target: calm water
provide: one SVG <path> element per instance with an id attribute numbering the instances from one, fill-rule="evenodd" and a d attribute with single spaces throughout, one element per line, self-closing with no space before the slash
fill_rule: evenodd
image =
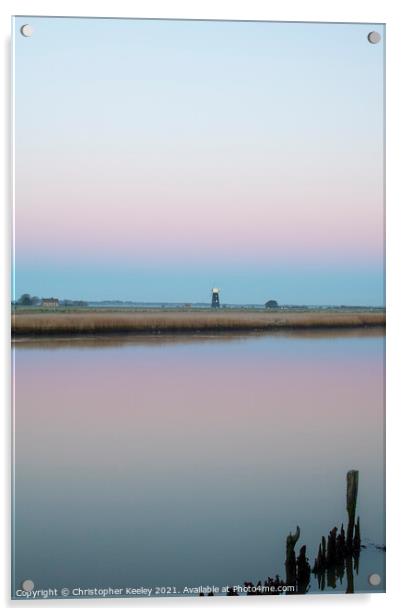
<path id="1" fill-rule="evenodd" d="M 184 586 L 240 584 L 278 574 L 284 578 L 285 536 L 299 524 L 302 532 L 298 547 L 306 542 L 309 559 L 313 563 L 321 536 L 347 520 L 345 508 L 345 474 L 350 468 L 360 469 L 358 505 L 363 543 L 355 591 L 384 590 L 384 583 L 374 589 L 369 587 L 368 574 L 379 573 L 384 581 L 385 554 L 373 544 L 385 544 L 384 494 L 384 336 L 375 334 L 349 335 L 278 335 L 236 338 L 153 338 L 100 341 L 18 342 L 14 345 L 15 373 L 15 506 L 14 584 L 17 589 L 26 578 L 34 581 L 37 588 L 174 586 L 179 590 Z M 345 592 L 347 581 L 338 581 L 334 592 Z M 321 592 L 313 575 L 309 592 Z"/>

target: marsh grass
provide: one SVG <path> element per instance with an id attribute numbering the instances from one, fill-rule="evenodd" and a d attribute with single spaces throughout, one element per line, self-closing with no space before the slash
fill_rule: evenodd
<path id="1" fill-rule="evenodd" d="M 353 328 L 385 326 L 385 312 L 355 311 L 357 312 L 315 311 L 297 312 L 227 311 L 222 310 L 193 312 L 155 310 L 155 311 L 136 311 L 131 312 L 97 311 L 73 312 L 51 312 L 13 313 L 12 318 L 12 335 L 18 336 L 81 335 L 139 333 L 137 334 L 160 333 L 172 334 L 181 333 L 198 333 L 242 331 L 256 331 L 290 329 L 306 330 L 311 329 Z"/>

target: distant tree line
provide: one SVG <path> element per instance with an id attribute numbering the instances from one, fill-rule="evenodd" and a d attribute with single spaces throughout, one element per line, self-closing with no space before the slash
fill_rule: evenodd
<path id="1" fill-rule="evenodd" d="M 32 296 L 27 293 L 23 293 L 19 298 L 19 299 L 12 303 L 16 305 L 25 306 L 37 306 L 41 305 L 44 298 L 41 298 L 37 296 Z M 73 300 L 65 299 L 59 301 L 60 305 L 69 306 L 87 306 L 87 302 L 80 300 Z M 57 298 L 51 298 L 57 300 L 58 302 Z"/>
<path id="2" fill-rule="evenodd" d="M 41 298 L 40 298 L 36 296 L 32 296 L 29 294 L 25 293 L 20 296 L 20 297 L 15 303 L 19 305 L 27 306 L 31 306 L 38 305 L 41 303 Z"/>

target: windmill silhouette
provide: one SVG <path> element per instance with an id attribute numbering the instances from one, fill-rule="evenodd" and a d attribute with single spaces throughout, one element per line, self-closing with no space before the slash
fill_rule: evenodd
<path id="1" fill-rule="evenodd" d="M 212 294 L 211 307 L 214 308 L 219 308 L 220 306 L 220 300 L 219 295 L 220 289 L 215 287 L 211 289 Z"/>

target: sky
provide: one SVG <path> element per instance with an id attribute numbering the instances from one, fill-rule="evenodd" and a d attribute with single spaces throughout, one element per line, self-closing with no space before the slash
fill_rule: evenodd
<path id="1" fill-rule="evenodd" d="M 15 156 L 14 298 L 24 293 L 68 299 L 209 302 L 211 287 L 220 287 L 222 303 L 261 303 L 274 298 L 282 304 L 384 305 L 384 157 L 383 74 L 385 29 L 383 25 L 15 17 L 14 26 Z M 374 29 L 383 37 L 378 45 L 368 43 L 367 34 Z M 20 27 L 28 22 L 34 29 L 32 37 L 22 37 Z"/>

